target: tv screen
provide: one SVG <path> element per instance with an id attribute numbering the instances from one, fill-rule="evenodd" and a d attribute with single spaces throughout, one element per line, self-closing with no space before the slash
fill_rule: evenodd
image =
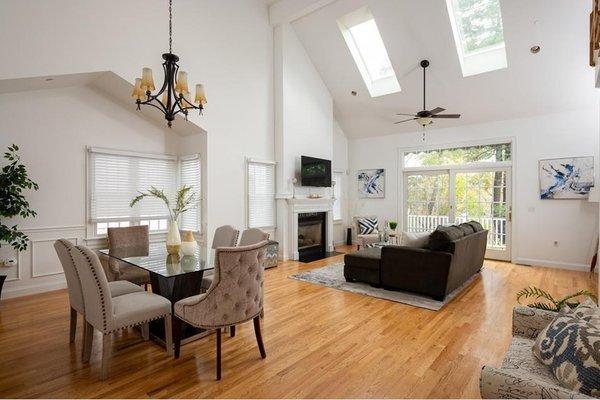
<path id="1" fill-rule="evenodd" d="M 302 186 L 321 187 L 331 187 L 331 161 L 327 160 L 304 156 L 301 156 L 301 182 Z"/>

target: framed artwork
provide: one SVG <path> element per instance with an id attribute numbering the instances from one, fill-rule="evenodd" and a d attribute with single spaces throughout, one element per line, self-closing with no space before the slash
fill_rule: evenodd
<path id="1" fill-rule="evenodd" d="M 385 169 L 371 169 L 367 170 L 358 170 L 358 192 L 359 198 L 385 198 Z"/>
<path id="2" fill-rule="evenodd" d="M 580 157 L 539 160 L 540 199 L 587 199 L 589 195 L 590 190 L 594 185 L 594 158 L 590 156 L 588 157 Z"/>

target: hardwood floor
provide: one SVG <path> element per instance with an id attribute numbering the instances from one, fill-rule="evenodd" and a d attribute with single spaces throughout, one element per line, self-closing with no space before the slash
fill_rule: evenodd
<path id="1" fill-rule="evenodd" d="M 76 344 L 69 345 L 69 309 L 66 290 L 21 298 L 4 300 L 0 304 L 0 397 L 41 397 L 45 398 L 110 397 L 117 398 L 166 397 L 336 398 L 397 397 L 479 397 L 478 381 L 480 368 L 485 364 L 498 365 L 510 341 L 511 313 L 517 290 L 529 285 L 537 285 L 559 295 L 586 288 L 596 291 L 596 276 L 588 273 L 535 267 L 527 267 L 487 260 L 481 277 L 446 307 L 436 312 L 337 290 L 287 278 L 293 273 L 343 261 L 343 254 L 328 259 L 306 264 L 287 262 L 266 272 L 263 332 L 267 358 L 262 361 L 255 340 L 252 321 L 238 327 L 235 337 L 223 336 L 223 377 L 219 383 L 214 380 L 215 356 L 215 334 L 181 347 L 181 359 L 168 358 L 164 350 L 151 342 L 143 342 L 135 330 L 124 333 L 115 340 L 109 380 L 100 382 L 100 335 L 95 337 L 91 363 L 85 366 L 81 361 L 81 319 L 78 325 Z"/>

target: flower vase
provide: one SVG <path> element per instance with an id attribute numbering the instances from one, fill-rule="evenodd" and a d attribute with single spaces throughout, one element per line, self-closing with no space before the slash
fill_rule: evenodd
<path id="1" fill-rule="evenodd" d="M 195 239 L 192 231 L 184 231 L 184 235 L 183 240 L 181 244 L 181 250 L 184 255 L 189 256 L 193 256 L 196 254 L 197 248 L 197 243 Z"/>
<path id="2" fill-rule="evenodd" d="M 169 222 L 169 226 L 167 235 L 167 239 L 166 244 L 168 254 L 179 254 L 180 249 L 181 245 L 181 239 L 177 222 L 172 220 Z"/>

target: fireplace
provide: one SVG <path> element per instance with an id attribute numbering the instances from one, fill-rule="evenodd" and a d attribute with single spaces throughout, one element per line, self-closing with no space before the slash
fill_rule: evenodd
<path id="1" fill-rule="evenodd" d="M 298 249 L 299 261 L 306 262 L 314 261 L 324 258 L 326 254 L 326 212 L 312 212 L 310 213 L 298 213 Z"/>

